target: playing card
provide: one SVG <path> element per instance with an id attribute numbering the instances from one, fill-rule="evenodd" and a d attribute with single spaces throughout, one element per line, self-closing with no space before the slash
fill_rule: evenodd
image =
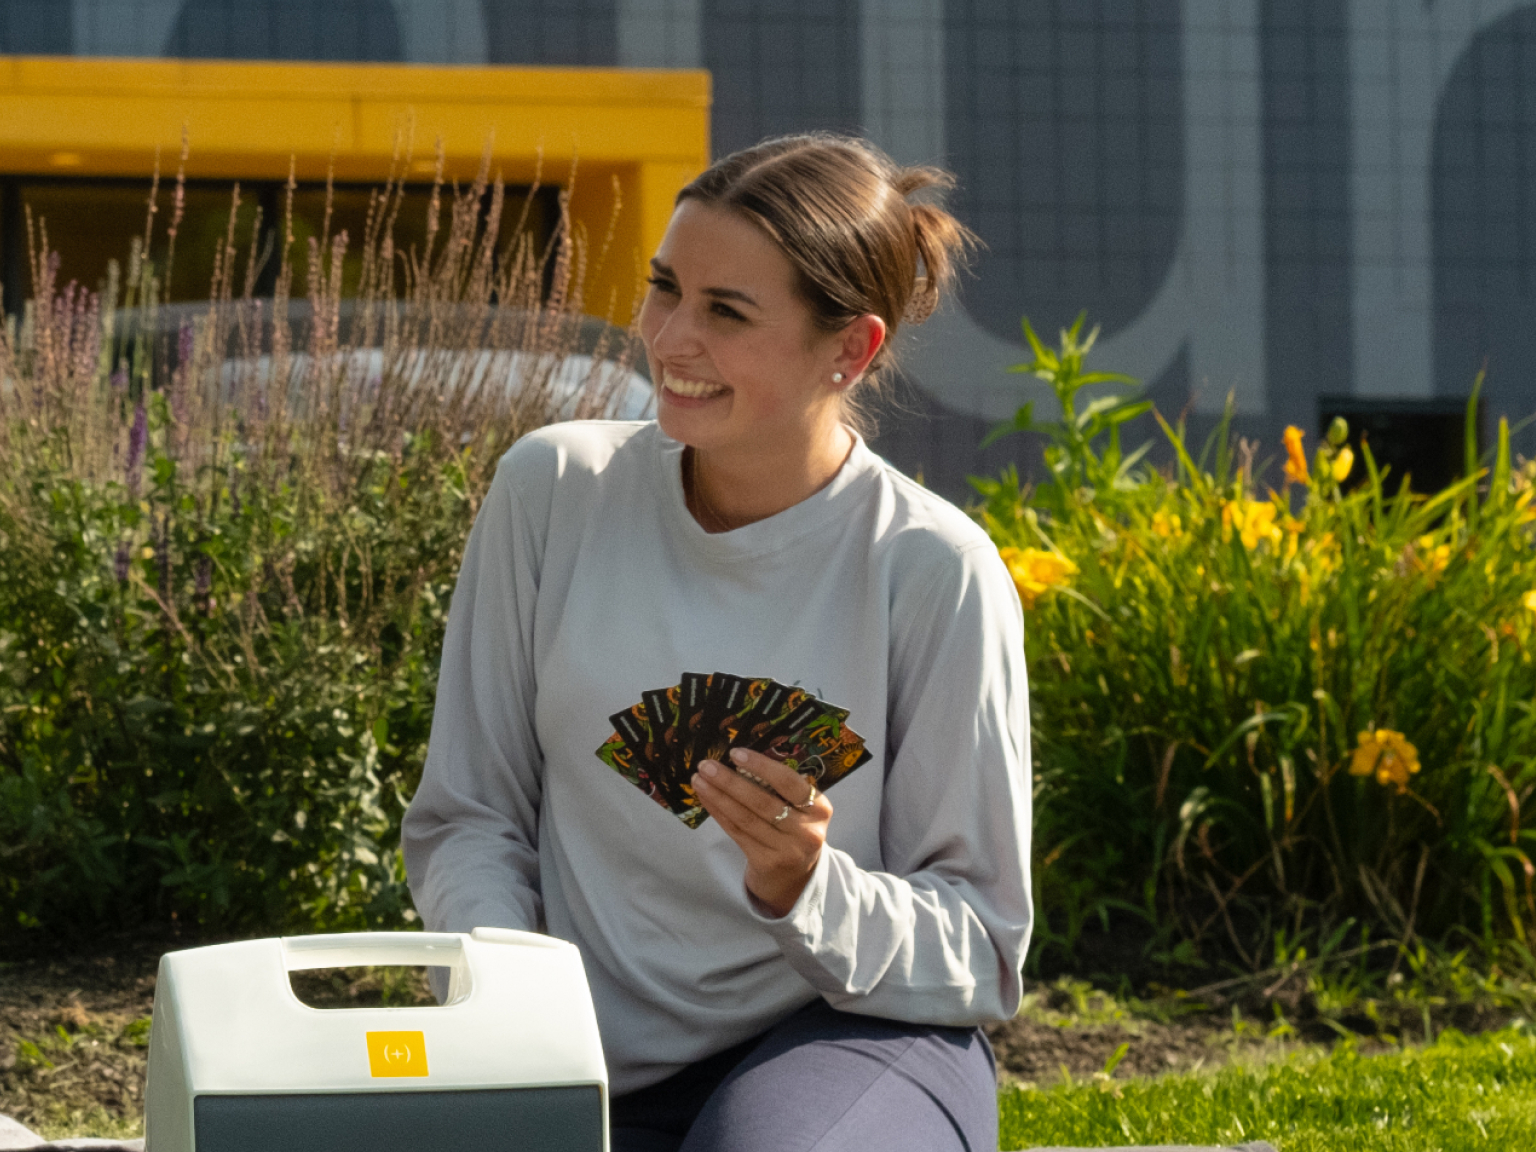
<path id="1" fill-rule="evenodd" d="M 677 726 L 679 745 L 676 767 L 679 777 L 686 781 L 696 769 L 696 756 L 701 740 L 709 688 L 709 675 L 702 673 L 685 672 L 679 685 L 678 720 Z"/>
<path id="2" fill-rule="evenodd" d="M 809 698 L 803 689 L 784 685 L 772 680 L 763 681 L 755 703 L 735 722 L 731 735 L 731 746 L 750 746 L 753 741 L 760 738 L 780 719 L 787 713 Z"/>
<path id="3" fill-rule="evenodd" d="M 609 718 L 615 729 L 615 733 L 631 755 L 633 770 L 641 779 L 625 774 L 661 806 L 670 808 L 669 798 L 670 790 L 665 788 L 665 771 L 663 763 L 655 759 L 657 746 L 651 735 L 649 717 L 642 701 Z M 624 771 L 599 749 L 599 757 L 620 771 Z"/>
<path id="4" fill-rule="evenodd" d="M 743 731 L 740 745 L 756 751 L 764 752 L 775 744 L 797 735 L 814 720 L 826 714 L 826 706 L 814 697 L 806 696 L 766 726 L 756 726 L 756 734 Z"/>
<path id="5" fill-rule="evenodd" d="M 598 758 L 617 773 L 665 806 L 665 801 L 658 796 L 650 775 L 639 763 L 633 750 L 619 733 L 615 732 L 597 751 Z"/>
<path id="6" fill-rule="evenodd" d="M 642 702 L 647 716 L 652 748 L 649 758 L 661 770 L 662 776 L 675 775 L 674 765 L 677 757 L 678 742 L 677 727 L 677 705 L 678 687 L 666 689 L 655 689 L 643 693 Z"/>
<path id="7" fill-rule="evenodd" d="M 825 790 L 871 758 L 862 738 L 845 723 L 848 714 L 846 710 L 824 705 L 819 713 L 798 729 L 783 729 L 771 736 L 759 750 L 789 767 L 821 790 Z"/>
<path id="8" fill-rule="evenodd" d="M 693 763 L 696 767 L 705 759 L 720 761 L 732 745 L 732 723 L 746 705 L 748 687 L 751 682 L 742 677 L 716 671 L 710 678 L 703 720 L 695 745 Z"/>
<path id="9" fill-rule="evenodd" d="M 634 754 L 637 763 L 649 770 L 654 770 L 657 766 L 653 759 L 655 747 L 650 730 L 650 723 L 643 701 L 613 715 L 609 719 L 617 734 Z"/>

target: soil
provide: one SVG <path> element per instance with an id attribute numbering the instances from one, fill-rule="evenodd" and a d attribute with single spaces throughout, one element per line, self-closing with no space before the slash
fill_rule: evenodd
<path id="1" fill-rule="evenodd" d="M 68 1135 L 132 1136 L 142 1131 L 142 1098 L 148 1039 L 147 1019 L 153 999 L 156 952 L 128 950 L 123 953 L 73 961 L 13 963 L 0 966 L 0 1111 L 47 1136 Z"/>
<path id="2" fill-rule="evenodd" d="M 998 1058 L 999 1082 L 1047 1085 L 1068 1077 L 1079 1080 L 1103 1074 L 1123 1044 L 1126 1049 L 1109 1073 L 1117 1078 L 1210 1068 L 1232 1060 L 1266 1060 L 1307 1048 L 1326 1048 L 1347 1034 L 1364 1051 L 1424 1039 L 1423 1010 L 1390 1004 L 1372 1012 L 1326 1021 L 1304 993 L 1271 986 L 1267 999 L 1207 995 L 1199 1002 L 1177 996 L 1154 1002 L 1121 1002 L 1082 983 L 1063 979 L 1050 986 L 1036 985 L 1016 1019 L 987 1029 Z M 141 1134 L 149 1021 L 161 944 L 126 942 L 108 954 L 61 959 L 0 962 L 0 1110 L 46 1136 L 95 1135 L 122 1138 Z M 296 974 L 295 989 L 303 1001 L 321 1007 L 431 1003 L 421 970 L 345 970 Z M 1508 1009 L 1456 1005 L 1435 1008 L 1428 1023 L 1431 1034 L 1452 1026 L 1469 1033 L 1507 1025 L 1515 1013 Z"/>
<path id="3" fill-rule="evenodd" d="M 143 1092 L 148 1052 L 148 1023 L 151 1016 L 159 957 L 167 948 L 189 946 L 182 940 L 161 943 L 124 941 L 112 953 L 63 959 L 0 961 L 0 1111 L 49 1138 L 90 1135 L 123 1138 L 142 1134 Z M 303 1002 L 322 1008 L 359 1007 L 384 1003 L 403 1005 L 432 1003 L 422 969 L 379 970 L 343 969 L 294 974 L 294 989 Z"/>

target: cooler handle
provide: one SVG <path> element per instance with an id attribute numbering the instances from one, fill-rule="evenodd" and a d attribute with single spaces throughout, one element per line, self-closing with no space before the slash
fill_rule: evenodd
<path id="1" fill-rule="evenodd" d="M 282 939 L 285 968 L 289 971 L 358 966 L 399 966 L 460 967 L 466 959 L 461 937 L 454 933 L 407 932 L 364 932 L 286 937 Z"/>

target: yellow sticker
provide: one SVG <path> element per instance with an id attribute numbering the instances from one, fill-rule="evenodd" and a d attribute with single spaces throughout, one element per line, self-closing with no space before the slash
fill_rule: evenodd
<path id="1" fill-rule="evenodd" d="M 419 1031 L 371 1031 L 366 1033 L 371 1077 L 424 1077 L 429 1074 L 423 1033 Z"/>

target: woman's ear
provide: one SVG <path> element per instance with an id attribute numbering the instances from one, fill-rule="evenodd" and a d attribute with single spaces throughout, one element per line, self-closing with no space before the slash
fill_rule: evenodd
<path id="1" fill-rule="evenodd" d="M 866 372 L 871 362 L 884 344 L 887 333 L 886 323 L 877 315 L 865 314 L 849 322 L 839 334 L 840 343 L 834 361 L 834 385 L 839 388 L 848 388 Z"/>

